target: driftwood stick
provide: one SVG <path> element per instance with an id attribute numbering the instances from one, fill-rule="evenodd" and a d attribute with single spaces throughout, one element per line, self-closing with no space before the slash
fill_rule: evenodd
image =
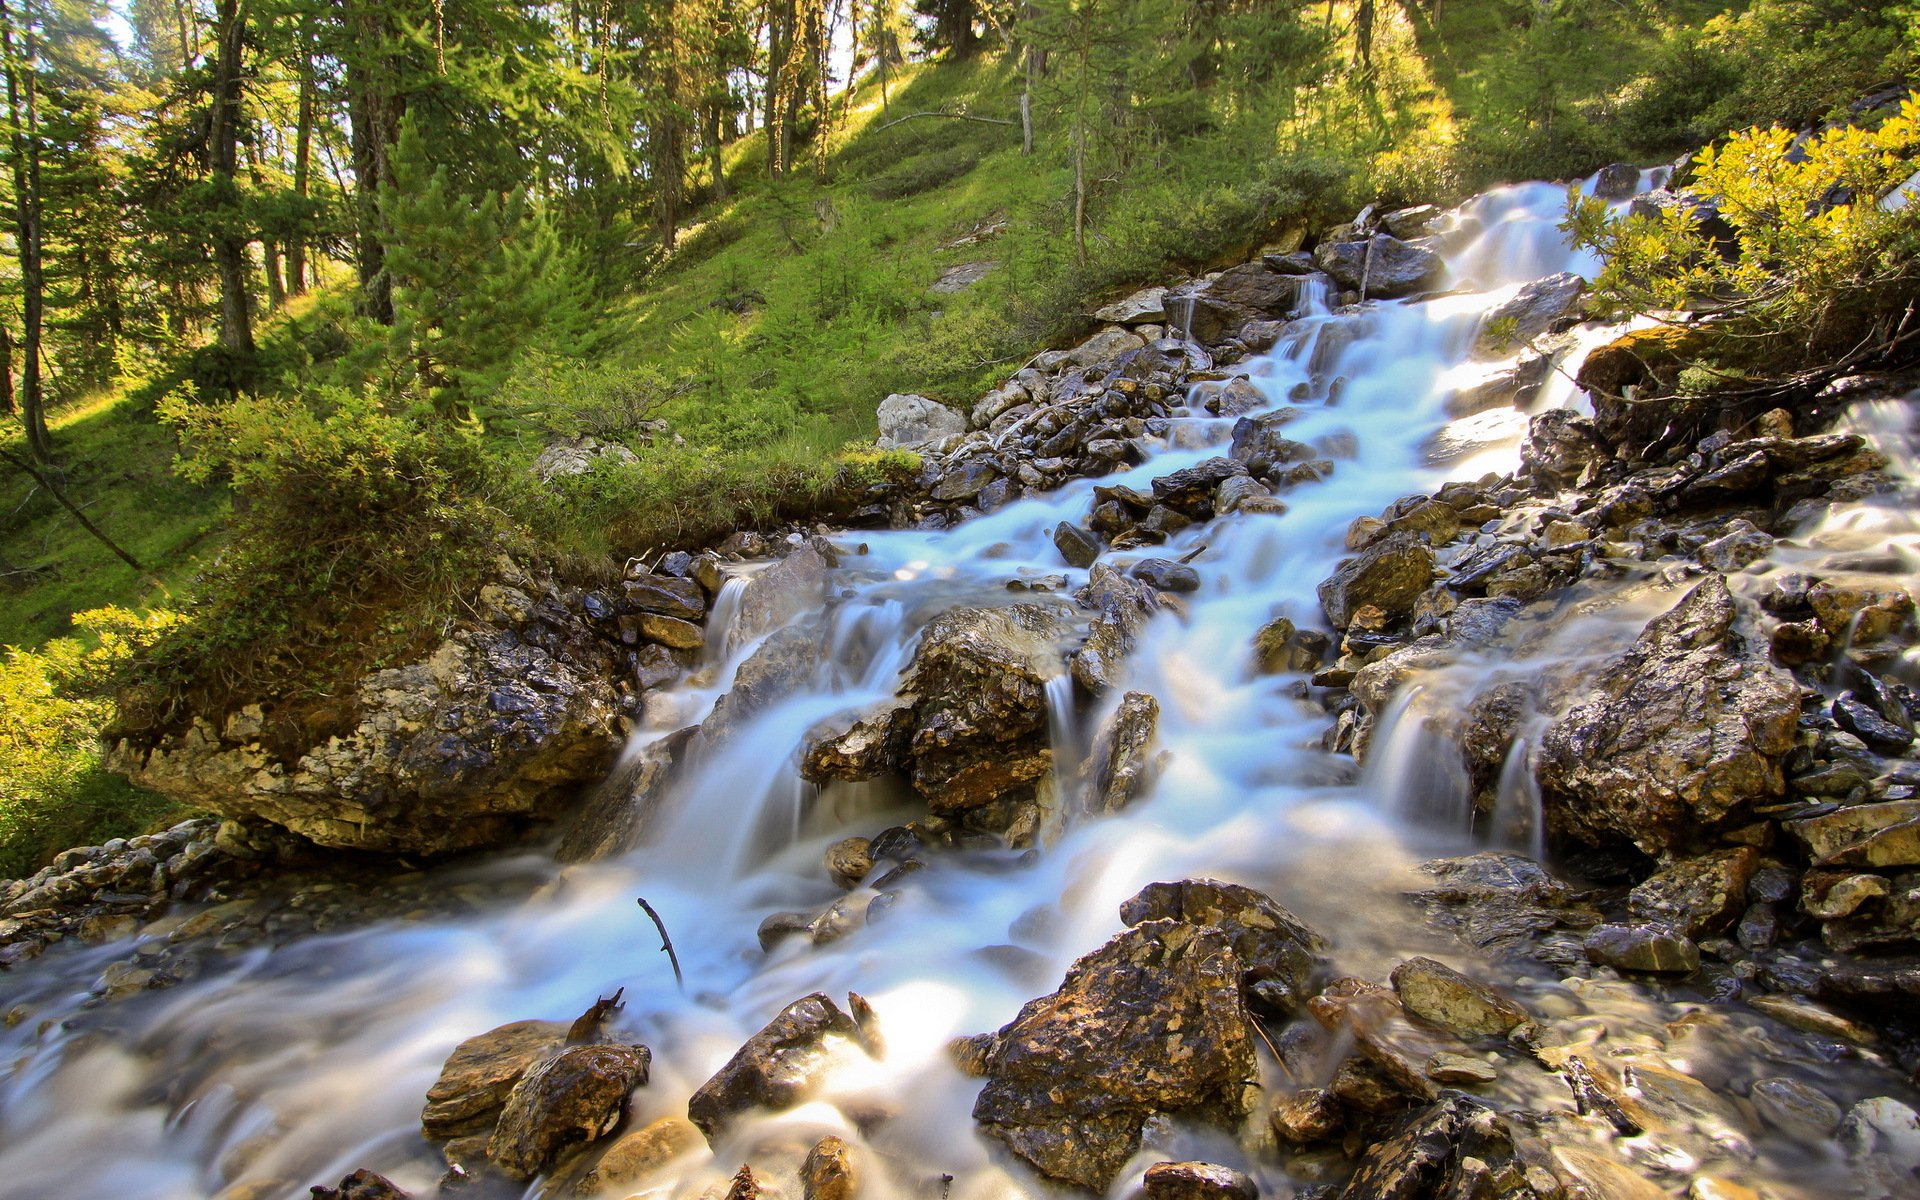
<path id="1" fill-rule="evenodd" d="M 661 950 L 667 954 L 678 986 L 684 993 L 684 979 L 675 949 L 662 920 L 657 911 L 641 896 L 636 901 L 652 920 L 662 939 Z"/>
<path id="2" fill-rule="evenodd" d="M 1005 126 L 1012 126 L 1016 124 L 1013 120 L 984 117 L 970 114 L 936 111 L 925 111 L 909 114 L 895 119 L 877 127 L 876 132 L 884 130 L 909 120 L 928 117 L 940 117 L 972 121 L 982 123 Z"/>

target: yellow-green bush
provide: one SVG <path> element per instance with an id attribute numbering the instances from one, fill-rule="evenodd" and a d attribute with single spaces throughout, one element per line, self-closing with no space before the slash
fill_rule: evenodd
<path id="1" fill-rule="evenodd" d="M 117 607 L 77 613 L 73 620 L 82 637 L 54 639 L 38 652 L 9 647 L 0 659 L 0 879 L 28 874 L 61 849 L 139 832 L 181 812 L 175 802 L 134 787 L 100 769 L 100 733 L 112 718 L 111 683 L 133 655 L 178 625 L 181 617 L 169 612 L 138 614 Z"/>

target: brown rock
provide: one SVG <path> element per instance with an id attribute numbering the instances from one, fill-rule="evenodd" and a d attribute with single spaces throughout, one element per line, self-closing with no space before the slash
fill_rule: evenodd
<path id="1" fill-rule="evenodd" d="M 1256 1200 L 1258 1192 L 1252 1180 L 1242 1172 L 1220 1164 L 1189 1161 L 1185 1162 L 1160 1162 L 1148 1167 L 1144 1175 L 1145 1191 L 1150 1200 Z"/>
<path id="2" fill-rule="evenodd" d="M 1502 1037 L 1527 1019 L 1526 1010 L 1489 987 L 1431 958 L 1416 957 L 1400 964 L 1392 973 L 1391 981 L 1405 1011 L 1417 1020 L 1463 1037 Z"/>
<path id="3" fill-rule="evenodd" d="M 507 1176 L 522 1181 L 542 1172 L 562 1149 L 577 1143 L 591 1143 L 608 1134 L 623 1117 L 628 1094 L 647 1080 L 651 1055 L 645 1046 L 594 1045 L 571 1047 L 529 1071 L 512 1090 L 488 1145 L 488 1158 Z"/>
<path id="4" fill-rule="evenodd" d="M 858 1176 L 849 1145 L 837 1136 L 826 1136 L 814 1145 L 807 1156 L 802 1169 L 803 1200 L 854 1200 L 858 1192 Z"/>
<path id="5" fill-rule="evenodd" d="M 714 1142 L 738 1115 L 755 1108 L 785 1109 L 809 1097 L 832 1058 L 834 1039 L 854 1039 L 855 1024 L 825 993 L 814 993 L 793 1002 L 742 1046 L 725 1066 L 695 1092 L 689 1101 L 688 1116 L 710 1142 Z"/>
<path id="6" fill-rule="evenodd" d="M 1144 693 L 1128 692 L 1116 710 L 1104 724 L 1096 738 L 1088 762 L 1090 773 L 1085 801 L 1087 812 L 1094 814 L 1112 814 L 1127 806 L 1149 785 L 1152 766 L 1151 748 L 1157 731 L 1159 708 L 1156 698 Z"/>
<path id="7" fill-rule="evenodd" d="M 1792 748 L 1799 715 L 1800 688 L 1766 659 L 1763 645 L 1737 628 L 1737 609 L 1724 581 L 1716 574 L 1699 585 L 1671 611 L 1650 623 L 1632 649 L 1600 674 L 1593 694 L 1548 727 L 1541 744 L 1539 773 L 1550 826 L 1593 843 L 1621 837 L 1654 854 L 1739 813 L 1752 802 L 1784 792 L 1781 761 Z"/>
<path id="8" fill-rule="evenodd" d="M 598 1162 L 575 1184 L 574 1195 L 589 1196 L 604 1190 L 635 1184 L 666 1164 L 703 1145 L 699 1131 L 685 1118 L 668 1116 L 614 1140 L 600 1156 Z"/>
<path id="9" fill-rule="evenodd" d="M 1726 932 L 1745 910 L 1747 886 L 1759 864 L 1759 853 L 1750 847 L 1738 847 L 1672 863 L 1634 888 L 1629 898 L 1629 911 L 1639 920 L 1665 923 L 1695 937 Z"/>
<path id="10" fill-rule="evenodd" d="M 491 1128 L 515 1085 L 535 1065 L 563 1048 L 569 1026 L 564 1022 L 528 1020 L 507 1024 L 461 1042 L 447 1059 L 438 1078 L 429 1090 L 422 1116 L 422 1129 L 429 1138 L 444 1139 Z"/>

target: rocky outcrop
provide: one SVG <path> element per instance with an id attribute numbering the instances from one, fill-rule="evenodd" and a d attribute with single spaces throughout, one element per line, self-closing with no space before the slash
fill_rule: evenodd
<path id="1" fill-rule="evenodd" d="M 1097 1191 L 1104 1191 L 1137 1148 L 1147 1118 L 1163 1111 L 1234 1126 L 1250 1111 L 1252 1084 L 1257 1075 L 1252 1028 L 1240 995 L 1241 964 L 1226 933 L 1217 927 L 1159 919 L 1136 926 L 1073 964 L 1056 993 L 1031 1002 L 996 1036 L 983 1064 L 987 1078 L 972 1111 L 981 1128 L 1049 1177 Z"/>
<path id="2" fill-rule="evenodd" d="M 1793 747 L 1801 689 L 1767 660 L 1764 645 L 1740 627 L 1736 604 L 1722 579 L 1714 575 L 1695 587 L 1672 611 L 1654 620 L 1627 654 L 1599 674 L 1596 691 L 1549 726 L 1540 746 L 1539 771 L 1550 823 L 1558 832 L 1596 842 L 1625 838 L 1649 853 L 1671 848 L 1785 790 L 1781 761 Z"/>

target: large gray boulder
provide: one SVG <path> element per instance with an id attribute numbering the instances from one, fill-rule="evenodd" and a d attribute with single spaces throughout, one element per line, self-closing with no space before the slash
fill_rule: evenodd
<path id="1" fill-rule="evenodd" d="M 1751 804 L 1783 794 L 1782 761 L 1793 747 L 1800 706 L 1801 689 L 1769 660 L 1766 641 L 1742 627 L 1735 602 L 1722 578 L 1714 574 L 1693 589 L 1674 609 L 1651 622 L 1627 654 L 1594 675 L 1596 688 L 1550 726 L 1541 740 L 1538 768 L 1550 828 L 1595 844 L 1625 839 L 1651 854 L 1681 846 L 1705 829 L 1739 817 Z"/>
<path id="2" fill-rule="evenodd" d="M 1367 241 L 1333 241 L 1322 243 L 1314 252 L 1315 264 L 1344 288 L 1361 291 L 1366 298 L 1390 299 L 1407 296 L 1436 286 L 1445 274 L 1445 263 L 1438 254 L 1385 234 L 1377 234 Z"/>
<path id="3" fill-rule="evenodd" d="M 949 437 L 966 433 L 967 419 L 959 413 L 925 396 L 897 393 L 888 395 L 877 410 L 878 432 L 876 443 L 879 449 L 925 449 Z"/>
<path id="4" fill-rule="evenodd" d="M 1473 350 L 1481 357 L 1498 357 L 1509 354 L 1553 328 L 1556 323 L 1574 313 L 1585 290 L 1585 279 L 1570 272 L 1564 272 L 1527 283 L 1511 298 L 1485 313 Z"/>
<path id="5" fill-rule="evenodd" d="M 601 777 L 619 744 L 619 660 L 586 623 L 554 605 L 536 604 L 516 589 L 494 589 L 511 593 L 539 637 L 524 636 L 514 626 L 468 623 L 455 630 L 424 660 L 371 673 L 351 692 L 344 719 L 323 735 L 257 718 L 215 724 L 199 717 L 186 730 L 143 742 L 125 738 L 111 747 L 107 764 L 140 785 L 230 818 L 261 818 L 324 846 L 406 854 L 432 854 L 506 844 L 567 811 L 581 787 Z"/>

